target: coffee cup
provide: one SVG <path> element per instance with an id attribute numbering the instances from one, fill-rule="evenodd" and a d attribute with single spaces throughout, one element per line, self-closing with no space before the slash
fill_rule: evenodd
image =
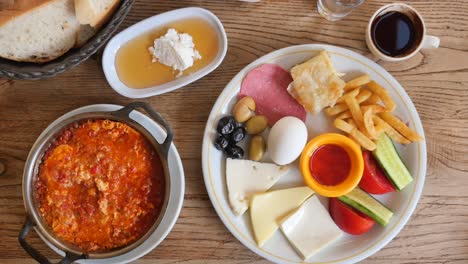
<path id="1" fill-rule="evenodd" d="M 378 9 L 372 16 L 369 21 L 366 31 L 366 43 L 370 51 L 379 58 L 385 61 L 397 62 L 405 60 L 413 56 L 422 48 L 438 48 L 440 41 L 438 37 L 426 35 L 426 27 L 423 18 L 417 10 L 407 4 L 399 3 L 392 3 L 384 6 Z"/>

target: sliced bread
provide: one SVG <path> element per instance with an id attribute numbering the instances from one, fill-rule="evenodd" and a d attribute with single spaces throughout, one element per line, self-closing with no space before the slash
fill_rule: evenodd
<path id="1" fill-rule="evenodd" d="M 15 13 L 10 12 L 8 17 L 1 20 L 0 29 L 0 57 L 6 58 L 18 61 L 37 62 L 46 62 L 61 56 L 74 46 L 77 40 L 77 34 L 80 28 L 80 24 L 75 15 L 74 0 L 52 0 L 44 1 L 40 5 L 26 11 Z"/>
<path id="2" fill-rule="evenodd" d="M 88 25 L 92 27 L 97 29 L 103 25 L 108 19 L 118 6 L 121 0 L 74 0 L 75 3 L 76 15 L 81 24 Z"/>
<path id="3" fill-rule="evenodd" d="M 36 7 L 48 2 L 53 1 L 51 0 L 0 0 L 0 11 L 2 12 L 1 17 L 4 11 L 12 13 L 25 12 Z"/>
<path id="4" fill-rule="evenodd" d="M 7 9 L 13 6 L 15 2 L 14 0 L 0 0 L 0 11 L 6 9 Z"/>
<path id="5" fill-rule="evenodd" d="M 79 48 L 85 45 L 88 41 L 90 39 L 96 34 L 97 30 L 89 25 L 81 25 L 80 28 L 77 33 L 77 37 L 76 42 L 74 47 Z"/>
<path id="6" fill-rule="evenodd" d="M 20 15 L 28 12 L 35 8 L 37 8 L 49 2 L 54 0 L 0 0 L 0 26 L 1 26 L 11 20 Z"/>

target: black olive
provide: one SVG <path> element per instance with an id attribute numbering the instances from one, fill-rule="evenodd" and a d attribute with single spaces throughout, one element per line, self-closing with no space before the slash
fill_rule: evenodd
<path id="1" fill-rule="evenodd" d="M 229 140 L 226 137 L 222 136 L 218 136 L 214 142 L 214 147 L 215 145 L 216 149 L 221 150 L 225 149 L 229 144 Z"/>
<path id="2" fill-rule="evenodd" d="M 235 159 L 239 159 L 243 157 L 244 153 L 243 149 L 238 146 L 234 145 L 232 146 L 230 145 L 226 147 L 225 151 L 228 157 Z"/>
<path id="3" fill-rule="evenodd" d="M 237 125 L 237 123 L 234 118 L 235 117 L 230 116 L 226 116 L 226 117 L 221 118 L 218 123 L 217 128 L 218 133 L 222 134 L 223 135 L 227 135 L 233 132 Z"/>
<path id="4" fill-rule="evenodd" d="M 229 135 L 230 137 L 230 139 L 234 144 L 239 142 L 243 140 L 245 138 L 246 132 L 245 128 L 243 127 L 238 127 Z"/>

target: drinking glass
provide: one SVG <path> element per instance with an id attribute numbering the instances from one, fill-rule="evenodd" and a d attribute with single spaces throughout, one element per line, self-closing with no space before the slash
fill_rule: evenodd
<path id="1" fill-rule="evenodd" d="M 362 4 L 365 0 L 317 0 L 317 8 L 319 13 L 326 19 L 332 21 L 336 21 L 341 19 L 348 15 L 355 8 Z"/>

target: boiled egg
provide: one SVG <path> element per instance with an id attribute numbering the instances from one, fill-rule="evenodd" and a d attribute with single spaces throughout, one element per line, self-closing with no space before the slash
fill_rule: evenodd
<path id="1" fill-rule="evenodd" d="M 276 122 L 271 129 L 268 138 L 267 145 L 271 160 L 278 165 L 285 165 L 290 163 L 297 159 L 301 153 L 307 141 L 307 128 L 303 121 L 295 117 L 287 116 Z"/>

